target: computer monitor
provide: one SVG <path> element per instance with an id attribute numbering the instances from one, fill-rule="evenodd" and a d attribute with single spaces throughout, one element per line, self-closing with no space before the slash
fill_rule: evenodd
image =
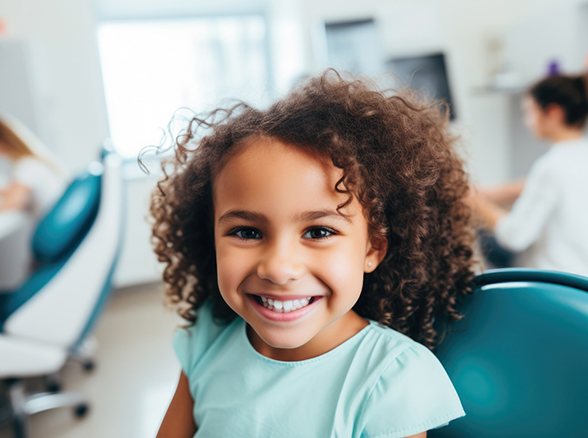
<path id="1" fill-rule="evenodd" d="M 456 116 L 455 108 L 451 93 L 446 66 L 445 57 L 443 53 L 433 53 L 424 55 L 396 57 L 387 60 L 386 66 L 400 82 L 401 86 L 409 87 L 423 93 L 426 97 L 438 100 L 444 100 L 449 106 L 449 115 L 451 120 L 454 120 Z"/>

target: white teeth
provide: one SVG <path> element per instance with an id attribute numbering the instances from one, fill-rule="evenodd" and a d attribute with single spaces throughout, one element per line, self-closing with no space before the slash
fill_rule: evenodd
<path id="1" fill-rule="evenodd" d="M 264 307 L 279 313 L 286 313 L 297 310 L 308 305 L 310 303 L 311 297 L 308 297 L 300 299 L 282 301 L 268 298 L 261 296 L 261 301 Z"/>

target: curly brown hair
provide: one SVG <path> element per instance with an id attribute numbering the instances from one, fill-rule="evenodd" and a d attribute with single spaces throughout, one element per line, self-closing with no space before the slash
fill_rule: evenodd
<path id="1" fill-rule="evenodd" d="M 150 209 L 153 219 L 152 238 L 157 258 L 166 265 L 163 276 L 168 300 L 189 323 L 195 322 L 198 308 L 210 298 L 215 317 L 228 321 L 237 316 L 221 298 L 217 283 L 213 229 L 213 180 L 237 146 L 252 135 L 269 137 L 316 152 L 330 159 L 344 173 L 334 189 L 357 198 L 363 207 L 373 241 L 387 240 L 387 254 L 374 273 L 365 275 L 361 296 L 353 308 L 359 315 L 393 328 L 432 348 L 438 343 L 446 323 L 460 318 L 457 302 L 472 291 L 473 267 L 473 234 L 470 222 L 470 210 L 464 199 L 468 191 L 468 179 L 461 160 L 454 149 L 455 138 L 447 133 L 447 118 L 437 104 L 423 103 L 404 93 L 380 92 L 363 80 L 345 80 L 335 72 L 328 71 L 319 77 L 314 78 L 265 110 L 257 110 L 241 102 L 227 109 L 219 109 L 203 117 L 194 117 L 175 141 L 175 158 L 162 165 L 164 175 L 153 194 Z"/>

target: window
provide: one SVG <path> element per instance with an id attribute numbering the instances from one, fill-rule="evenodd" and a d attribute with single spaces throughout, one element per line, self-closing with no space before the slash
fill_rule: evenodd
<path id="1" fill-rule="evenodd" d="M 237 98 L 258 106 L 264 105 L 271 97 L 266 38 L 266 27 L 264 19 L 259 16 L 240 16 L 185 20 L 113 22 L 105 23 L 99 27 L 98 38 L 110 128 L 114 147 L 126 158 L 136 158 L 142 147 L 149 145 L 158 145 L 174 113 L 180 108 L 188 108 L 198 113 L 213 109 L 228 98 Z"/>

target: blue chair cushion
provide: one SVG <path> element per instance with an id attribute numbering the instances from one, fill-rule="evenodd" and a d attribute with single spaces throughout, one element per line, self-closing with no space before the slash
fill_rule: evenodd
<path id="1" fill-rule="evenodd" d="M 588 427 L 586 400 L 588 392 L 588 278 L 566 273 L 520 269 L 489 271 L 476 279 L 476 291 L 461 308 L 465 314 L 465 318 L 453 324 L 445 340 L 435 352 L 445 367 L 462 401 L 466 416 L 441 429 L 432 431 L 427 435 L 433 438 L 485 438 L 509 436 L 542 438 L 584 436 Z"/>
<path id="2" fill-rule="evenodd" d="M 51 263 L 55 262 L 71 251 L 72 248 L 76 247 L 88 230 L 96 216 L 99 206 L 101 187 L 101 173 L 95 171 L 86 173 L 73 180 L 57 202 L 37 226 L 32 241 L 33 257 L 37 263 Z"/>

